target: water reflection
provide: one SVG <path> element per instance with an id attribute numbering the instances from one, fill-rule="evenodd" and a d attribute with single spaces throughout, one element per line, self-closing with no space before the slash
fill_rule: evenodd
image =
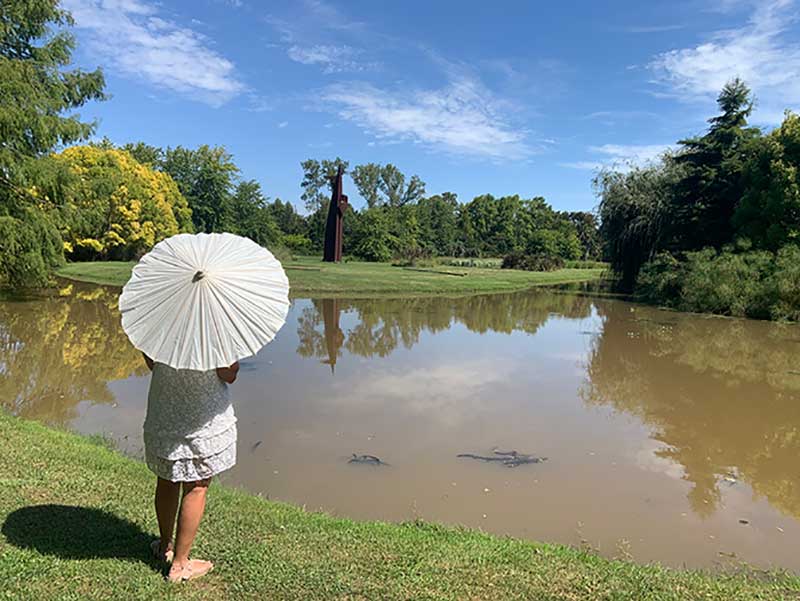
<path id="1" fill-rule="evenodd" d="M 399 347 L 409 349 L 418 343 L 422 332 L 436 333 L 450 329 L 454 323 L 464 325 L 470 332 L 479 333 L 493 332 L 509 334 L 516 331 L 534 334 L 552 316 L 580 319 L 589 318 L 593 302 L 589 298 L 566 294 L 521 292 L 501 295 L 488 295 L 454 298 L 370 299 L 350 301 L 338 299 L 312 300 L 299 316 L 297 331 L 299 342 L 297 353 L 304 357 L 315 357 L 334 367 L 344 348 L 350 354 L 365 357 L 387 357 Z M 355 325 L 345 333 L 339 325 L 341 313 L 353 314 Z"/>
<path id="2" fill-rule="evenodd" d="M 68 284 L 52 294 L 34 299 L 0 302 L 0 404 L 14 413 L 26 417 L 40 419 L 61 426 L 77 416 L 76 405 L 86 399 L 96 403 L 113 403 L 115 399 L 108 387 L 108 382 L 144 373 L 141 357 L 129 344 L 119 325 L 116 290 L 82 284 Z"/>
<path id="3" fill-rule="evenodd" d="M 756 493 L 787 514 L 800 518 L 800 476 L 796 468 L 800 450 L 800 378 L 797 373 L 798 327 L 747 321 L 661 313 L 620 303 L 599 303 L 598 308 L 604 319 L 602 334 L 596 338 L 589 360 L 582 396 L 588 403 L 608 405 L 637 417 L 652 428 L 652 437 L 666 446 L 656 454 L 683 467 L 683 478 L 693 485 L 688 498 L 695 513 L 709 517 L 720 505 L 722 491 L 742 480 L 748 483 Z"/>
<path id="4" fill-rule="evenodd" d="M 800 534 L 800 474 L 795 466 L 800 450 L 800 369 L 795 358 L 800 347 L 800 327 L 669 313 L 612 299 L 541 291 L 459 298 L 294 300 L 287 324 L 273 343 L 247 362 L 234 392 L 240 426 L 240 462 L 228 482 L 277 498 L 358 518 L 405 520 L 416 516 L 480 527 L 501 533 L 574 544 L 585 538 L 611 555 L 621 537 L 629 540 L 634 558 L 683 565 L 712 565 L 722 551 L 754 563 L 800 569 L 800 560 L 792 544 Z M 112 432 L 130 453 L 138 449 L 148 381 L 139 353 L 130 347 L 119 325 L 116 290 L 73 284 L 44 299 L 0 303 L 0 403 L 17 413 L 91 432 Z M 548 463 L 511 470 L 456 459 L 458 452 L 490 453 L 493 445 L 550 457 Z M 394 466 L 386 470 L 354 470 L 345 460 L 352 452 L 376 454 Z"/>

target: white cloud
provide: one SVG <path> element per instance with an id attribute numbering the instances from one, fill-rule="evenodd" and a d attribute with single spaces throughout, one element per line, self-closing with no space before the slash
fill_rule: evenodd
<path id="1" fill-rule="evenodd" d="M 592 160 L 561 163 L 561 166 L 576 169 L 597 171 L 603 168 L 610 167 L 621 170 L 626 170 L 635 166 L 645 166 L 655 161 L 672 148 L 668 145 L 633 145 L 606 144 L 599 146 L 589 146 L 589 152 L 601 156 L 596 160 Z"/>
<path id="2" fill-rule="evenodd" d="M 607 110 L 603 111 L 596 111 L 589 114 L 585 115 L 584 119 L 598 119 L 603 120 L 618 119 L 629 120 L 641 118 L 658 118 L 658 114 L 650 111 L 634 110 Z"/>
<path id="3" fill-rule="evenodd" d="M 440 362 L 434 366 L 403 369 L 375 369 L 364 371 L 356 383 L 343 386 L 339 383 L 334 383 L 332 393 L 328 398 L 330 402 L 349 407 L 378 408 L 385 406 L 400 407 L 405 414 L 415 415 L 439 422 L 446 426 L 454 426 L 473 416 L 496 408 L 496 403 L 486 391 L 500 389 L 520 366 L 510 361 L 503 365 L 488 360 L 476 359 L 462 362 Z"/>
<path id="4" fill-rule="evenodd" d="M 685 28 L 685 25 L 677 24 L 671 25 L 657 25 L 635 26 L 626 27 L 624 31 L 628 33 L 641 33 L 641 34 L 666 32 L 678 30 Z"/>
<path id="5" fill-rule="evenodd" d="M 789 9 L 793 7 L 794 0 L 770 0 L 756 6 L 747 24 L 741 28 L 716 32 L 706 41 L 694 47 L 673 50 L 658 55 L 648 65 L 659 83 L 669 88 L 673 96 L 691 99 L 706 99 L 715 97 L 727 81 L 738 76 L 751 86 L 758 100 L 758 110 L 755 116 L 757 122 L 771 122 L 782 115 L 783 109 L 800 106 L 800 43 L 788 33 L 796 21 Z M 729 4 L 742 5 L 738 2 Z"/>
<path id="6" fill-rule="evenodd" d="M 344 30 L 356 30 L 361 29 L 364 25 L 362 22 L 354 21 L 350 19 L 334 6 L 322 0 L 304 0 L 303 4 L 306 10 L 311 16 L 320 21 L 322 25 L 331 29 Z"/>
<path id="7" fill-rule="evenodd" d="M 598 161 L 576 161 L 572 162 L 563 162 L 558 165 L 569 168 L 574 169 L 594 171 L 599 171 L 607 165 L 603 163 Z"/>
<path id="8" fill-rule="evenodd" d="M 525 132 L 511 126 L 500 112 L 504 104 L 494 98 L 491 92 L 474 79 L 462 77 L 450 81 L 444 88 L 433 90 L 384 90 L 363 82 L 344 83 L 329 86 L 322 91 L 322 102 L 337 111 L 341 118 L 354 122 L 377 137 L 389 141 L 403 140 L 424 144 L 432 148 L 456 154 L 496 159 L 522 159 L 534 152 L 525 140 Z"/>
<path id="9" fill-rule="evenodd" d="M 278 129 L 279 128 L 284 128 L 288 126 L 289 124 L 289 122 L 287 121 L 283 121 L 277 124 Z"/>
<path id="10" fill-rule="evenodd" d="M 346 45 L 323 45 L 305 46 L 293 45 L 287 49 L 287 54 L 290 59 L 296 62 L 308 65 L 317 65 L 322 67 L 324 73 L 328 74 L 349 71 L 362 71 L 375 68 L 376 63 L 360 62 L 355 58 L 362 52 Z"/>
<path id="11" fill-rule="evenodd" d="M 214 106 L 223 104 L 244 91 L 245 87 L 237 78 L 234 64 L 210 47 L 210 41 L 203 35 L 158 16 L 158 6 L 139 0 L 63 0 L 62 5 L 74 15 L 77 27 L 90 31 L 90 48 L 109 63 L 111 67 L 124 74 L 140 77 L 154 85 L 188 95 Z"/>

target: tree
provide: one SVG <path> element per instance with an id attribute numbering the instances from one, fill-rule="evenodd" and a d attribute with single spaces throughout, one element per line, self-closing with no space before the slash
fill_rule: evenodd
<path id="1" fill-rule="evenodd" d="M 757 128 L 747 128 L 747 119 L 753 108 L 752 96 L 748 87 L 738 77 L 725 85 L 718 98 L 719 115 L 709 119 L 710 127 L 705 135 L 678 142 L 683 148 L 674 158 L 675 163 L 683 169 L 684 176 L 676 187 L 676 204 L 672 219 L 675 225 L 678 246 L 683 250 L 695 250 L 709 245 L 719 248 L 733 239 L 732 218 L 742 190 L 742 175 L 749 143 L 761 134 Z"/>
<path id="2" fill-rule="evenodd" d="M 195 150 L 185 148 L 181 146 L 166 149 L 160 168 L 167 173 L 176 181 L 181 192 L 186 198 L 192 211 L 192 218 L 196 232 L 222 232 L 230 226 L 230 206 L 235 180 L 239 172 L 230 154 L 222 147 L 212 147 L 203 145 Z"/>
<path id="3" fill-rule="evenodd" d="M 380 190 L 381 170 L 380 164 L 372 163 L 361 165 L 357 165 L 352 171 L 351 176 L 361 197 L 366 201 L 368 208 L 372 208 L 378 205 L 381 200 Z"/>
<path id="4" fill-rule="evenodd" d="M 580 211 L 566 213 L 565 217 L 574 225 L 578 239 L 581 245 L 581 258 L 584 260 L 600 260 L 602 251 L 602 241 L 599 230 L 599 223 L 596 216 L 589 212 Z"/>
<path id="5" fill-rule="evenodd" d="M 425 195 L 425 183 L 416 175 L 412 176 L 407 186 L 405 176 L 394 164 L 381 165 L 374 163 L 356 166 L 353 171 L 352 177 L 360 194 L 365 200 L 369 208 L 380 206 L 399 207 L 416 203 Z"/>
<path id="6" fill-rule="evenodd" d="M 267 206 L 282 233 L 286 235 L 305 235 L 307 227 L 304 218 L 297 213 L 291 202 L 282 202 L 279 198 Z"/>
<path id="7" fill-rule="evenodd" d="M 800 242 L 800 115 L 787 113 L 782 125 L 768 136 L 756 140 L 752 143 L 750 157 L 744 169 L 744 189 L 741 200 L 733 216 L 733 223 L 737 233 L 750 239 L 756 247 L 775 251 L 786 244 Z"/>
<path id="8" fill-rule="evenodd" d="M 105 259 L 130 260 L 162 239 L 180 232 L 192 231 L 191 212 L 185 199 L 170 176 L 139 163 L 127 152 L 117 149 L 104 149 L 98 146 L 72 146 L 52 159 L 63 165 L 72 175 L 62 190 L 62 202 L 51 206 L 52 211 L 57 214 L 65 249 L 71 258 L 79 260 Z"/>
<path id="9" fill-rule="evenodd" d="M 278 244 L 281 239 L 281 233 L 263 194 L 259 183 L 254 180 L 239 182 L 231 200 L 231 231 L 235 233 L 249 238 L 262 246 L 271 248 Z"/>
<path id="10" fill-rule="evenodd" d="M 681 178 L 681 171 L 670 161 L 665 161 L 660 165 L 644 168 L 635 168 L 626 173 L 610 170 L 601 171 L 594 180 L 594 185 L 600 197 L 601 236 L 604 242 L 604 254 L 611 263 L 612 268 L 620 277 L 620 284 L 626 291 L 632 291 L 642 265 L 654 257 L 658 251 L 669 248 L 670 234 L 674 217 L 674 194 L 677 183 Z"/>
<path id="11" fill-rule="evenodd" d="M 149 145 L 143 142 L 129 143 L 122 146 L 122 150 L 124 150 L 140 163 L 144 165 L 149 165 L 153 167 L 161 167 L 164 157 L 164 153 L 163 149 L 155 146 Z"/>
<path id="12" fill-rule="evenodd" d="M 59 8 L 57 0 L 4 0 L 0 5 L 0 258 L 0 278 L 13 286 L 44 284 L 51 270 L 63 260 L 57 229 L 51 219 L 37 208 L 39 199 L 28 193 L 39 171 L 34 162 L 59 144 L 68 144 L 88 138 L 94 132 L 95 124 L 82 122 L 77 115 L 68 113 L 89 101 L 103 99 L 104 78 L 100 69 L 88 73 L 79 69 L 67 70 L 75 44 L 74 38 L 63 28 L 74 24 L 68 12 Z"/>
<path id="13" fill-rule="evenodd" d="M 318 161 L 314 159 L 308 159 L 300 164 L 304 173 L 301 185 L 303 192 L 301 198 L 304 202 L 307 210 L 312 213 L 321 208 L 327 209 L 327 205 L 329 201 L 329 196 L 332 192 L 332 181 L 341 165 L 342 169 L 346 173 L 350 163 L 338 157 L 333 160 Z"/>
<path id="14" fill-rule="evenodd" d="M 392 251 L 398 240 L 390 233 L 390 224 L 386 209 L 382 207 L 376 207 L 362 212 L 358 220 L 358 230 L 354 232 L 355 242 L 353 249 L 353 255 L 368 261 L 388 261 L 392 255 Z"/>
<path id="15" fill-rule="evenodd" d="M 442 194 L 420 199 L 416 206 L 416 210 L 420 233 L 419 238 L 420 246 L 433 254 L 448 256 L 455 255 L 458 251 L 458 204 L 456 195 L 448 191 Z"/>

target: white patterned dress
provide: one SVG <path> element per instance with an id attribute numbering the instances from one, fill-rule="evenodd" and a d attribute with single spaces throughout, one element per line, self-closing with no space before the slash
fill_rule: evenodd
<path id="1" fill-rule="evenodd" d="M 205 480 L 234 466 L 236 462 L 236 443 L 237 437 L 236 420 L 228 392 L 228 385 L 219 378 L 215 371 L 177 370 L 160 363 L 154 363 L 148 398 L 147 413 L 143 429 L 146 464 L 160 478 L 174 482 L 181 482 Z"/>

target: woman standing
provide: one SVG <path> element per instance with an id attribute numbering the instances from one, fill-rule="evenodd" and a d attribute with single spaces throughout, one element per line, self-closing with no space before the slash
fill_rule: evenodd
<path id="1" fill-rule="evenodd" d="M 236 461 L 236 421 L 227 386 L 235 381 L 239 370 L 238 362 L 228 367 L 205 371 L 178 369 L 156 362 L 145 355 L 145 361 L 152 372 L 144 430 L 145 456 L 147 465 L 157 476 L 155 506 L 161 538 L 150 545 L 157 559 L 171 564 L 167 579 L 172 582 L 181 582 L 203 576 L 213 569 L 213 562 L 188 558 L 205 508 L 206 494 L 212 477 L 234 466 Z"/>

